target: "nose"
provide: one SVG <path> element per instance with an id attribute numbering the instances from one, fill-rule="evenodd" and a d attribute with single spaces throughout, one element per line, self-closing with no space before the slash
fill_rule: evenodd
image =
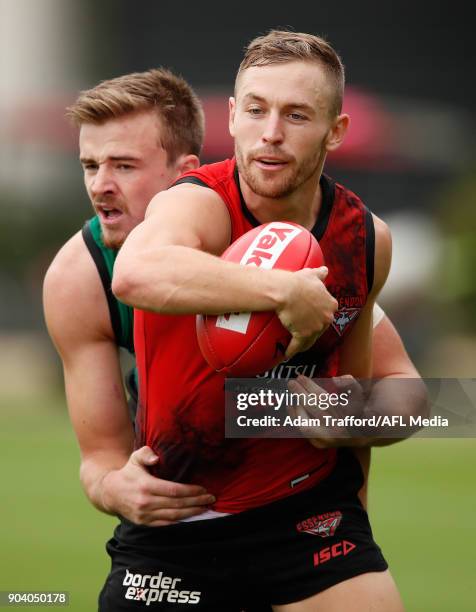
<path id="1" fill-rule="evenodd" d="M 92 196 L 96 197 L 102 195 L 113 195 L 116 191 L 116 186 L 111 171 L 104 165 L 100 165 L 91 180 L 89 186 Z"/>
<path id="2" fill-rule="evenodd" d="M 284 135 L 282 122 L 278 112 L 273 112 L 269 114 L 264 127 L 264 131 L 262 135 L 262 140 L 266 143 L 277 144 L 281 143 L 284 139 Z"/>

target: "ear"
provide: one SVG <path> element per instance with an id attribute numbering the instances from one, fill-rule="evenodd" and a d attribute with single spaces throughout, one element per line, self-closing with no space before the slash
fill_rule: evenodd
<path id="1" fill-rule="evenodd" d="M 350 119 L 349 115 L 345 114 L 340 114 L 334 121 L 327 135 L 325 143 L 326 148 L 327 152 L 336 150 L 340 146 L 343 141 L 348 128 L 350 124 Z"/>
<path id="2" fill-rule="evenodd" d="M 235 135 L 234 126 L 234 122 L 236 107 L 236 101 L 234 97 L 230 97 L 229 100 L 229 131 L 231 136 L 234 137 Z"/>
<path id="3" fill-rule="evenodd" d="M 200 160 L 196 155 L 190 154 L 188 155 L 182 155 L 177 159 L 176 164 L 177 173 L 181 174 L 197 168 L 200 166 Z"/>

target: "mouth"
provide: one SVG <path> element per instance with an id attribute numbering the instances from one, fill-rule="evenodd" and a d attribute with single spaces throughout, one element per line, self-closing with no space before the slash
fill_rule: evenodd
<path id="1" fill-rule="evenodd" d="M 121 210 L 111 206 L 96 206 L 96 209 L 101 221 L 106 224 L 111 224 L 116 222 L 125 214 Z"/>
<path id="2" fill-rule="evenodd" d="M 254 162 L 258 167 L 262 169 L 274 171 L 282 169 L 289 164 L 289 161 L 284 159 L 272 157 L 264 157 L 254 158 Z"/>

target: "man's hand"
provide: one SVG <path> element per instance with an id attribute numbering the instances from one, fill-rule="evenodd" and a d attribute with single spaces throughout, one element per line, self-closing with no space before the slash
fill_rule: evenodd
<path id="1" fill-rule="evenodd" d="M 283 306 L 276 311 L 281 323 L 292 333 L 292 338 L 286 352 L 286 359 L 290 358 L 296 353 L 309 349 L 316 340 L 327 328 L 332 322 L 338 304 L 334 297 L 328 292 L 323 282 L 327 276 L 328 270 L 325 266 L 314 269 L 307 268 L 293 273 L 289 284 L 287 288 Z"/>
<path id="2" fill-rule="evenodd" d="M 119 515 L 137 524 L 151 526 L 164 526 L 191 516 L 198 515 L 207 510 L 210 505 L 215 502 L 214 496 L 208 494 L 203 487 L 196 485 L 190 485 L 163 480 L 150 475 L 147 468 L 159 462 L 160 460 L 149 447 L 145 446 L 132 453 L 127 463 L 121 469 L 109 471 L 102 479 L 102 500 L 104 508 L 110 513 Z"/>
<path id="3" fill-rule="evenodd" d="M 309 378 L 301 375 L 288 382 L 289 390 L 293 393 L 303 394 L 323 397 L 326 394 L 333 393 L 338 394 L 345 393 L 348 401 L 344 407 L 340 402 L 334 406 L 330 405 L 324 410 L 307 402 L 303 402 L 289 409 L 291 416 L 296 417 L 300 416 L 304 419 L 319 418 L 321 422 L 321 427 L 300 427 L 303 433 L 316 448 L 345 447 L 358 447 L 367 445 L 367 438 L 362 438 L 354 435 L 345 427 L 339 426 L 325 425 L 323 415 L 341 419 L 348 415 L 358 417 L 363 416 L 366 403 L 364 391 L 358 381 L 349 375 L 332 378 L 332 389 L 325 389 Z"/>

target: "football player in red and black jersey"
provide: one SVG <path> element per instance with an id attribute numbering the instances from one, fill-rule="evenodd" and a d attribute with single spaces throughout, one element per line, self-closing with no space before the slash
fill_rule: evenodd
<path id="1" fill-rule="evenodd" d="M 140 395 L 137 446 L 149 445 L 161 458 L 151 470 L 159 477 L 202 485 L 217 498 L 214 506 L 197 521 L 181 522 L 154 530 L 123 520 L 108 548 L 114 564 L 101 596 L 101 610 L 133 609 L 140 601 L 164 610 L 187 602 L 206 610 L 240 610 L 246 597 L 271 604 L 275 610 L 342 610 L 350 605 L 357 612 L 373 607 L 384 612 L 399 612 L 403 606 L 383 555 L 373 539 L 367 515 L 357 494 L 365 482 L 365 471 L 350 447 L 367 448 L 379 439 L 313 440 L 314 446 L 306 440 L 224 439 L 224 376 L 210 369 L 199 351 L 195 333 L 195 314 L 274 310 L 293 336 L 288 352 L 290 371 L 318 365 L 314 376 L 368 378 L 372 372 L 372 313 L 375 300 L 388 275 L 391 255 L 390 233 L 386 225 L 369 211 L 355 194 L 322 173 L 327 154 L 342 143 L 350 118 L 341 112 L 344 78 L 341 60 L 327 42 L 314 35 L 274 31 L 250 43 L 237 75 L 234 98 L 230 99 L 230 130 L 235 139 L 235 158 L 186 173 L 172 188 L 153 198 L 145 222 L 132 231 L 118 256 L 112 285 L 117 297 L 136 307 L 135 342 L 139 372 Z M 319 239 L 327 268 L 291 272 L 243 267 L 219 259 L 226 247 L 253 226 L 273 220 L 294 221 L 308 228 Z M 315 534 L 298 528 L 303 523 L 317 525 Z"/>

